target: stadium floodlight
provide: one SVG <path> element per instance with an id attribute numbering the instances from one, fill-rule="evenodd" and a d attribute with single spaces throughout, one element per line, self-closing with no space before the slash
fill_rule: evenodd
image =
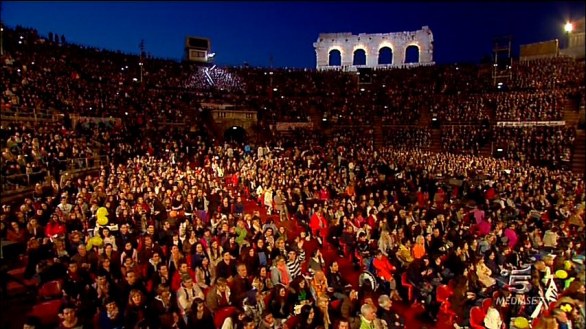
<path id="1" fill-rule="evenodd" d="M 567 22 L 564 26 L 564 28 L 565 32 L 569 33 L 572 32 L 574 27 L 572 23 L 571 22 Z"/>
<path id="2" fill-rule="evenodd" d="M 213 53 L 209 53 L 208 55 L 208 59 L 210 59 L 215 58 L 213 57 L 217 54 Z"/>

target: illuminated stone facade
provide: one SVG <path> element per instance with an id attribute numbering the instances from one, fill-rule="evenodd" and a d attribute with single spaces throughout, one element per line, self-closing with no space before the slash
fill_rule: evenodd
<path id="1" fill-rule="evenodd" d="M 408 67 L 424 65 L 433 65 L 433 35 L 431 30 L 427 26 L 423 26 L 421 30 L 391 33 L 363 34 L 354 35 L 350 33 L 324 33 L 320 34 L 317 41 L 313 44 L 315 49 L 317 62 L 316 66 L 318 70 L 329 70 L 333 69 L 337 70 L 354 71 L 360 68 L 375 68 Z M 406 63 L 406 57 L 407 49 L 411 46 L 417 47 L 418 55 L 418 60 L 410 63 Z M 355 65 L 355 57 L 358 51 L 362 50 L 365 54 L 366 60 L 365 64 Z M 330 54 L 337 51 L 339 52 L 341 61 L 340 65 L 333 65 L 330 61 Z M 381 53 L 384 51 L 389 52 L 389 48 L 392 55 L 392 61 L 385 63 L 381 62 Z"/>

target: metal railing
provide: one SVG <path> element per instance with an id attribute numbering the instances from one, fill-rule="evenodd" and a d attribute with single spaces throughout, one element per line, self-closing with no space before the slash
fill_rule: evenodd
<path id="1" fill-rule="evenodd" d="M 3 175 L 0 176 L 0 184 L 2 188 L 3 193 L 10 191 L 15 191 L 28 188 L 38 183 L 42 183 L 46 178 L 49 174 L 48 170 L 42 170 L 42 171 L 24 174 L 16 174 L 7 176 Z"/>
<path id="2" fill-rule="evenodd" d="M 106 155 L 100 155 L 102 156 L 96 155 L 98 156 L 75 158 L 69 158 L 64 161 L 66 162 L 65 167 L 66 169 L 60 172 L 67 171 L 71 171 L 84 170 L 91 169 L 99 167 L 103 164 L 109 163 L 109 157 Z"/>
<path id="3" fill-rule="evenodd" d="M 32 173 L 24 174 L 4 175 L 0 175 L 0 185 L 4 193 L 6 192 L 23 191 L 32 187 L 37 183 L 43 183 L 47 177 L 56 175 L 61 176 L 68 172 L 81 172 L 96 169 L 105 164 L 109 164 L 109 157 L 105 155 L 102 156 L 98 156 L 83 158 L 72 158 L 64 160 L 54 168 L 59 168 L 55 170 L 51 168 Z"/>
<path id="4" fill-rule="evenodd" d="M 4 109 L 0 112 L 0 116 L 2 120 L 8 121 L 12 120 L 39 121 L 53 121 L 63 118 L 59 114 L 53 113 L 48 110 L 44 109 L 35 109 L 27 108 L 16 106 L 9 109 Z"/>

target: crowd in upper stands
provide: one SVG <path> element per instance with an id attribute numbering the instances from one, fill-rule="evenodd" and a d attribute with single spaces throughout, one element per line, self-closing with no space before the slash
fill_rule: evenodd
<path id="1" fill-rule="evenodd" d="M 213 77 L 227 88 L 210 88 L 200 69 L 188 64 L 89 48 L 41 38 L 33 29 L 5 30 L 6 53 L 2 58 L 3 116 L 32 109 L 68 114 L 54 120 L 2 122 L 3 177 L 46 171 L 51 182 L 18 181 L 35 187 L 28 198 L 2 206 L 0 238 L 20 245 L 27 260 L 23 279 L 2 275 L 2 293 L 7 294 L 7 280 L 35 280 L 35 289 L 60 281 L 58 328 L 283 328 L 404 328 L 405 320 L 392 306 L 393 302 L 423 305 L 426 320 L 464 326 L 479 321 L 489 329 L 507 327 L 517 318 L 536 319 L 536 328 L 549 328 L 550 321 L 570 328 L 584 327 L 585 187 L 583 176 L 559 169 L 557 163 L 571 161 L 576 127 L 495 127 L 494 121 L 560 121 L 567 96 L 584 96 L 584 63 L 564 58 L 519 64 L 507 91 L 493 91 L 487 69 L 465 65 L 377 71 L 369 85 L 346 73 L 280 69 L 228 68 Z M 295 130 L 290 137 L 281 137 L 271 129 L 260 139 L 243 144 L 218 142 L 192 130 L 212 125 L 199 115 L 200 104 L 210 101 L 229 103 L 259 111 L 259 130 L 281 121 L 328 121 L 315 131 Z M 442 128 L 441 153 L 430 153 L 431 131 L 428 125 L 415 126 L 431 116 L 451 125 Z M 89 167 L 99 155 L 109 156 L 94 175 L 64 176 L 64 171 Z M 511 272 L 530 266 L 531 281 L 511 288 Z M 504 159 L 475 156 L 490 142 L 504 149 Z M 33 311 L 27 320 L 33 325 L 39 315 Z M 510 302 L 522 296 L 535 303 Z M 89 117 L 112 118 L 95 124 Z M 375 145 L 378 132 L 382 133 L 382 145 Z M 107 221 L 100 220 L 102 208 L 107 212 Z"/>
<path id="2" fill-rule="evenodd" d="M 554 121 L 562 119 L 563 115 L 563 99 L 566 95 L 562 92 L 556 90 L 552 91 L 547 91 L 533 92 L 511 92 L 497 96 L 496 119 L 499 121 Z"/>
<path id="3" fill-rule="evenodd" d="M 556 58 L 546 58 L 516 63 L 513 67 L 513 81 L 512 86 L 519 89 L 530 90 L 555 89 L 561 86 L 569 88 L 584 88 L 582 81 L 584 78 L 584 62 L 577 62 L 568 57 L 558 57 Z"/>
<path id="4" fill-rule="evenodd" d="M 425 149 L 430 146 L 431 136 L 431 132 L 429 128 L 411 127 L 402 127 L 393 126 L 389 127 L 385 127 L 383 134 L 385 142 L 385 145 L 397 148 L 412 149 Z"/>
<path id="5" fill-rule="evenodd" d="M 506 128 L 496 135 L 495 146 L 503 149 L 507 157 L 518 160 L 526 160 L 543 165 L 547 165 L 553 163 L 567 162 L 571 161 L 571 156 L 575 138 L 576 129 L 567 127 L 530 127 L 528 128 Z"/>
<path id="6" fill-rule="evenodd" d="M 458 153 L 478 155 L 481 148 L 491 140 L 491 131 L 488 127 L 480 126 L 464 125 L 466 126 L 446 126 L 441 130 L 442 136 L 441 134 L 442 149 L 451 153 Z"/>

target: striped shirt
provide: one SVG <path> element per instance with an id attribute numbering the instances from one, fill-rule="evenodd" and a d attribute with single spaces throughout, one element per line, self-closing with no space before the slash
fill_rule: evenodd
<path id="1" fill-rule="evenodd" d="M 286 263 L 290 273 L 291 277 L 292 280 L 301 275 L 301 265 L 302 263 L 305 259 L 305 250 L 300 250 L 298 257 L 297 255 L 293 261 L 292 261 L 288 259 Z"/>

